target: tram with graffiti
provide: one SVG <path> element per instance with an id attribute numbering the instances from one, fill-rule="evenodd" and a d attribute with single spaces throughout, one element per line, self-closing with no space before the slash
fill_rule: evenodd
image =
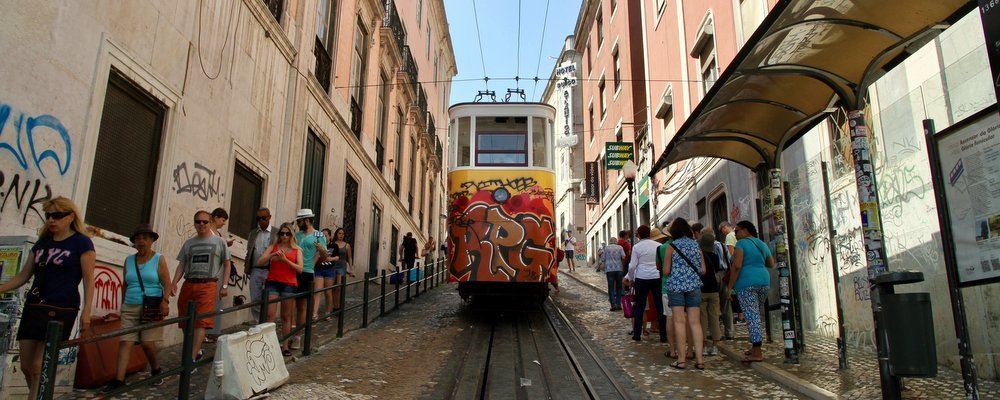
<path id="1" fill-rule="evenodd" d="M 450 150 L 448 180 L 449 195 L 448 218 L 448 262 L 450 281 L 459 283 L 458 290 L 463 299 L 478 296 L 528 296 L 543 300 L 548 292 L 548 283 L 557 280 L 556 235 L 554 212 L 555 175 L 553 165 L 553 125 L 556 109 L 545 103 L 461 103 L 450 107 Z"/>

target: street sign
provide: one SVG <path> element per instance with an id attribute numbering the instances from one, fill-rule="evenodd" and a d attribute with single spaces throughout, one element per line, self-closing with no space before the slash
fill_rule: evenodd
<path id="1" fill-rule="evenodd" d="M 609 170 L 621 170 L 625 164 L 630 159 L 634 161 L 634 152 L 633 148 L 634 144 L 631 142 L 606 142 L 605 156 L 606 162 L 606 168 Z"/>
<path id="2" fill-rule="evenodd" d="M 577 86 L 576 71 L 577 71 L 576 64 L 568 61 L 559 66 L 556 70 L 557 83 L 556 86 L 561 93 L 562 98 L 560 103 L 561 111 L 562 135 L 558 135 L 556 139 L 556 146 L 562 148 L 575 146 L 578 142 L 578 136 L 573 132 L 572 97 L 573 87 Z"/>
<path id="3" fill-rule="evenodd" d="M 599 176 L 599 167 L 598 162 L 594 161 L 592 162 L 586 162 L 586 197 L 588 203 L 597 203 L 597 199 L 599 198 L 600 183 Z"/>
<path id="4" fill-rule="evenodd" d="M 638 202 L 637 207 L 642 207 L 649 201 L 650 195 L 649 191 L 650 189 L 650 181 L 648 176 L 644 176 L 639 182 L 637 191 L 638 197 Z"/>

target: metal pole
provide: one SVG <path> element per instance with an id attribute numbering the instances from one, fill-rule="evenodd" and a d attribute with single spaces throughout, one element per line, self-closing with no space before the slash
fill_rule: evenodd
<path id="1" fill-rule="evenodd" d="M 634 247 L 635 241 L 635 230 L 636 230 L 633 205 L 632 198 L 634 191 L 634 178 L 626 178 L 627 188 L 628 190 L 627 203 L 629 211 L 630 237 L 630 242 Z"/>
<path id="2" fill-rule="evenodd" d="M 873 283 L 875 277 L 886 271 L 888 266 L 882 231 L 876 178 L 870 150 L 870 146 L 865 118 L 865 110 L 851 110 L 848 114 L 852 144 L 852 150 L 865 252 L 867 259 L 867 271 L 870 284 L 870 297 L 874 330 L 876 337 L 881 388 L 884 399 L 901 399 L 901 380 L 891 375 L 888 359 L 889 355 L 888 340 L 880 316 L 882 309 L 880 292 Z"/>
<path id="3" fill-rule="evenodd" d="M 412 283 L 409 278 L 411 272 L 412 272 L 413 268 L 411 267 L 406 270 L 406 275 L 401 279 L 405 282 L 406 290 L 406 295 L 405 302 L 409 302 L 411 298 L 411 289 Z"/>
<path id="4" fill-rule="evenodd" d="M 179 377 L 178 400 L 187 400 L 189 396 L 191 377 L 194 362 L 192 355 L 194 344 L 194 331 L 196 322 L 197 308 L 195 300 L 190 300 L 187 305 L 187 318 L 186 325 L 183 331 L 183 341 L 181 355 L 181 364 L 183 368 Z"/>
<path id="5" fill-rule="evenodd" d="M 59 348 L 59 342 L 62 335 L 63 323 L 59 321 L 49 321 L 47 325 L 46 332 L 41 369 L 39 377 L 37 395 L 36 400 L 49 400 L 53 398 L 58 364 Z"/>
<path id="6" fill-rule="evenodd" d="M 260 311 L 258 321 L 261 325 L 267 321 L 268 313 L 269 295 L 265 289 L 262 295 L 262 302 L 260 306 Z"/>
<path id="7" fill-rule="evenodd" d="M 384 316 L 385 312 L 385 308 L 386 300 L 385 302 L 386 292 L 386 271 L 382 270 L 380 274 L 380 306 L 379 317 Z"/>
<path id="8" fill-rule="evenodd" d="M 364 304 L 362 308 L 362 327 L 367 329 L 368 325 L 369 289 L 369 283 L 370 275 L 369 271 L 364 273 L 363 292 L 363 300 Z"/>
<path id="9" fill-rule="evenodd" d="M 846 328 L 844 323 L 843 306 L 839 289 L 840 285 L 839 262 L 835 241 L 837 234 L 833 222 L 828 171 L 826 162 L 821 162 L 824 190 L 826 199 L 825 206 L 829 242 L 828 243 L 832 265 L 834 290 L 838 329 L 838 336 L 836 340 L 837 344 L 839 369 L 848 369 L 848 364 L 846 338 Z"/>
<path id="10" fill-rule="evenodd" d="M 346 276 L 341 278 L 339 283 L 340 289 L 339 293 L 340 301 L 340 308 L 338 311 L 337 338 L 343 337 L 344 329 L 345 322 L 346 306 L 347 277 Z"/>
<path id="11" fill-rule="evenodd" d="M 928 153 L 928 159 L 931 166 L 932 183 L 934 189 L 944 256 L 952 307 L 959 350 L 966 399 L 979 400 L 976 368 L 969 338 L 968 328 L 963 296 L 959 283 L 957 255 L 955 251 L 955 244 L 951 229 L 950 211 L 945 194 L 944 177 L 940 168 L 939 151 L 934 136 L 936 132 L 933 120 L 925 119 L 923 124 Z"/>
<path id="12" fill-rule="evenodd" d="M 795 245 L 796 241 L 795 236 L 794 219 L 790 217 L 786 219 L 787 225 L 788 247 L 792 287 L 792 303 L 791 305 L 795 322 L 795 330 L 797 342 L 796 351 L 801 353 L 805 347 L 805 340 L 801 312 L 801 306 L 802 302 L 800 285 L 798 283 L 801 278 L 799 274 L 796 249 Z M 784 181 L 784 185 L 783 192 L 786 203 L 791 201 L 791 194 L 788 181 Z"/>
<path id="13" fill-rule="evenodd" d="M 308 296 L 306 300 L 307 309 L 305 318 L 306 323 L 302 345 L 302 355 L 307 356 L 311 354 L 311 343 L 312 329 L 316 320 L 312 317 L 314 314 L 314 309 L 316 305 L 314 300 L 315 290 L 315 285 L 309 286 Z M 341 305 L 343 309 L 343 304 L 341 304 Z"/>
<path id="14" fill-rule="evenodd" d="M 792 280 L 788 254 L 788 237 L 786 229 L 787 214 L 785 212 L 785 205 L 786 201 L 782 188 L 782 177 L 780 168 L 774 168 L 769 171 L 769 185 L 772 215 L 774 222 L 775 238 L 775 266 L 778 272 L 783 338 L 783 343 L 785 358 L 784 363 L 798 364 L 797 338 L 794 314 L 792 307 L 793 280 Z"/>

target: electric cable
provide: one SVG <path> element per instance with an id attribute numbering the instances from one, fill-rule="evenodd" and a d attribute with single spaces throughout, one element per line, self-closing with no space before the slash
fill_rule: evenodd
<path id="1" fill-rule="evenodd" d="M 238 2 L 233 0 L 233 5 L 230 9 L 229 17 L 229 21 L 225 32 L 226 36 L 220 52 L 220 63 L 214 77 L 207 72 L 202 54 L 202 50 L 203 10 L 203 1 L 199 3 L 198 12 L 198 54 L 199 64 L 203 72 L 209 80 L 214 80 L 219 77 L 224 61 L 223 59 L 225 50 L 228 45 L 229 37 L 229 31 L 232 26 L 234 10 L 235 10 Z"/>
<path id="2" fill-rule="evenodd" d="M 486 72 L 485 58 L 483 53 L 483 49 L 479 25 L 478 20 L 478 13 L 475 0 L 473 0 L 474 17 L 476 25 L 477 31 L 477 38 L 479 43 L 479 47 L 481 58 L 484 79 L 487 91 L 489 90 L 488 81 L 489 83 L 489 78 Z"/>
<path id="3" fill-rule="evenodd" d="M 536 63 L 536 68 L 534 80 L 535 84 L 533 88 L 532 99 L 534 99 L 537 88 L 538 82 L 541 80 L 538 76 L 538 71 L 540 67 L 540 61 L 544 45 L 544 41 L 547 23 L 547 16 L 548 14 L 550 1 L 546 0 L 546 7 L 544 16 L 543 21 L 542 33 L 539 48 L 538 59 Z"/>

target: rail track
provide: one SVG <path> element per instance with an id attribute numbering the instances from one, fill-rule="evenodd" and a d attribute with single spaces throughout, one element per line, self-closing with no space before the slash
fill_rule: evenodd
<path id="1" fill-rule="evenodd" d="M 462 358 L 449 397 L 455 399 L 629 399 L 639 397 L 630 392 L 620 383 L 623 373 L 609 367 L 591 347 L 556 304 L 547 299 L 537 312 L 498 314 L 475 325 L 466 351 Z"/>

